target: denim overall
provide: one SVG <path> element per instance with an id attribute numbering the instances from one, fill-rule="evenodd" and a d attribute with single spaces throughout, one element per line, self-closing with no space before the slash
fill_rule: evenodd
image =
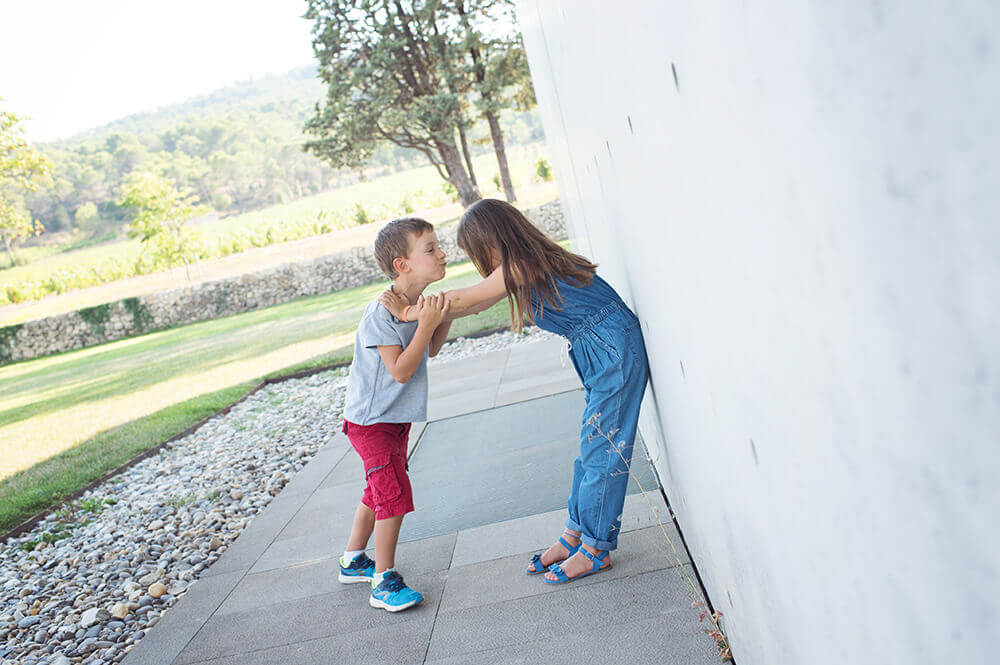
<path id="1" fill-rule="evenodd" d="M 574 463 L 574 474 L 568 502 L 569 519 L 565 522 L 568 529 L 582 532 L 582 542 L 599 550 L 616 550 L 641 402 L 648 377 L 647 357 L 638 319 L 606 281 L 595 275 L 590 285 L 580 288 L 557 278 L 555 283 L 562 298 L 561 309 L 557 310 L 547 306 L 539 313 L 538 300 L 534 301 L 535 324 L 540 328 L 566 337 L 570 345 L 569 355 L 585 389 L 586 403 L 580 440 L 580 453 Z"/>

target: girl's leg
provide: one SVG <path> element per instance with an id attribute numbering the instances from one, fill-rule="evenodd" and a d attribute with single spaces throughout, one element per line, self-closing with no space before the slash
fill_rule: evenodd
<path id="1" fill-rule="evenodd" d="M 584 470 L 580 455 L 574 460 L 574 468 L 570 491 L 567 503 L 568 517 L 561 538 L 574 547 L 580 542 L 581 531 L 579 511 L 579 488 L 584 475 Z M 565 560 L 569 554 L 565 546 L 558 541 L 542 554 L 541 560 L 543 565 L 547 567 L 553 563 L 557 563 Z M 569 356 L 578 375 L 583 382 L 583 374 L 573 355 L 571 350 Z M 585 386 L 586 398 L 590 398 L 590 391 Z"/>
<path id="2" fill-rule="evenodd" d="M 354 517 L 351 533 L 347 545 L 346 550 L 350 551 L 363 550 L 367 549 L 368 544 L 374 528 L 376 524 L 374 511 L 363 503 L 360 502 Z"/>
<path id="3" fill-rule="evenodd" d="M 572 533 L 579 534 L 581 530 L 581 521 L 579 513 L 579 488 L 584 476 L 584 469 L 581 457 L 578 455 L 574 462 L 573 474 L 568 501 L 568 517 L 565 528 Z M 586 402 L 591 400 L 591 390 L 586 384 L 584 372 L 570 348 L 569 355 L 578 376 L 584 385 Z M 576 545 L 575 540 L 570 543 Z"/>
<path id="4" fill-rule="evenodd" d="M 547 567 L 555 563 L 565 561 L 569 553 L 565 547 L 558 541 L 541 555 L 541 562 L 543 567 Z M 573 531 L 567 528 L 560 537 L 574 547 L 580 542 L 581 533 L 578 531 Z M 541 569 L 537 569 L 540 574 Z"/>
<path id="5" fill-rule="evenodd" d="M 580 485 L 585 475 L 584 467 L 580 456 L 578 456 L 574 462 L 574 472 L 569 496 L 567 505 L 568 509 L 568 518 L 566 522 L 566 529 L 575 533 L 579 533 L 581 529 L 581 520 L 579 512 Z"/>
<path id="6" fill-rule="evenodd" d="M 376 572 L 380 573 L 394 566 L 394 558 L 403 516 L 399 515 L 375 521 L 374 533 L 375 537 L 375 550 Z"/>
<path id="7" fill-rule="evenodd" d="M 591 382 L 581 435 L 581 454 L 579 458 L 583 471 L 578 490 L 578 506 L 583 545 L 593 554 L 616 549 L 628 479 L 641 402 L 648 376 L 645 354 L 640 332 L 637 343 L 633 338 L 616 346 L 621 353 L 604 358 L 596 352 L 590 364 L 592 369 Z M 592 562 L 579 552 L 560 566 L 570 578 L 590 569 Z"/>

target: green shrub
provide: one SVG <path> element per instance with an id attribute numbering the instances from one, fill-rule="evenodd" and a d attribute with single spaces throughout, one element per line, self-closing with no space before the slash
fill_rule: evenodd
<path id="1" fill-rule="evenodd" d="M 229 210 L 233 204 L 233 200 L 232 196 L 224 192 L 218 192 L 213 197 L 212 203 L 215 210 L 221 212 Z"/>
<path id="2" fill-rule="evenodd" d="M 363 225 L 371 223 L 375 220 L 370 216 L 361 203 L 355 203 L 354 220 L 356 224 Z"/>
<path id="3" fill-rule="evenodd" d="M 112 303 L 107 303 L 96 306 L 77 310 L 78 313 L 96 335 L 103 336 L 105 332 L 105 324 L 109 321 L 112 307 Z"/>
<path id="4" fill-rule="evenodd" d="M 10 326 L 0 327 L 0 361 L 9 361 L 13 356 L 13 352 L 18 332 L 23 326 L 23 324 L 15 324 Z"/>
<path id="5" fill-rule="evenodd" d="M 457 189 L 452 183 L 448 181 L 444 181 L 441 188 L 445 195 L 449 198 L 451 202 L 455 202 L 459 201 L 459 197 Z"/>
<path id="6" fill-rule="evenodd" d="M 546 159 L 540 157 L 536 163 L 536 174 L 541 181 L 551 181 L 553 177 L 551 165 L 549 163 Z"/>
<path id="7" fill-rule="evenodd" d="M 23 285 L 8 285 L 5 289 L 5 294 L 8 301 L 12 303 L 19 303 L 29 299 L 27 291 Z"/>
<path id="8" fill-rule="evenodd" d="M 132 316 L 134 331 L 136 333 L 148 331 L 151 327 L 153 322 L 153 318 L 147 307 L 137 298 L 133 297 L 122 300 L 122 304 Z"/>
<path id="9" fill-rule="evenodd" d="M 409 194 L 404 194 L 404 195 L 400 202 L 400 207 L 402 214 L 407 215 L 413 213 L 415 210 L 412 200 Z"/>

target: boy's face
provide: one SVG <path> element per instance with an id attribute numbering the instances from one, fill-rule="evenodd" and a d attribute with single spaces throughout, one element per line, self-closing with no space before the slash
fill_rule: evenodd
<path id="1" fill-rule="evenodd" d="M 415 238 L 411 236 L 410 245 L 410 252 L 406 259 L 409 269 L 410 276 L 421 281 L 433 282 L 444 278 L 447 261 L 445 253 L 440 248 L 435 232 L 432 230 L 424 232 Z"/>

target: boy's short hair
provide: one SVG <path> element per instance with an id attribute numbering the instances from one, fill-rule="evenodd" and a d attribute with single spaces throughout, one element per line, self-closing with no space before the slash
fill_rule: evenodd
<path id="1" fill-rule="evenodd" d="M 399 275 L 393 265 L 394 258 L 406 258 L 410 250 L 410 235 L 415 238 L 428 231 L 433 231 L 434 226 L 425 220 L 414 217 L 405 217 L 390 221 L 380 230 L 374 242 L 374 256 L 379 266 L 389 278 L 394 279 Z"/>

